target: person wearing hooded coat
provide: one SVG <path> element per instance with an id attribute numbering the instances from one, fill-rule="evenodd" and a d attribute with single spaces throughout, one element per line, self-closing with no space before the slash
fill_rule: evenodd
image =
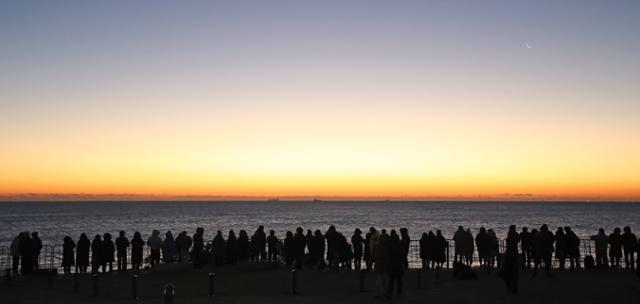
<path id="1" fill-rule="evenodd" d="M 140 233 L 136 231 L 131 241 L 131 256 L 132 268 L 135 270 L 139 270 L 143 263 L 143 246 L 146 244 L 142 238 Z"/>
<path id="2" fill-rule="evenodd" d="M 101 245 L 102 250 L 101 257 L 102 272 L 105 273 L 108 265 L 108 272 L 111 273 L 113 269 L 113 263 L 115 260 L 115 247 L 111 234 L 105 233 L 103 237 L 102 246 Z"/>
<path id="3" fill-rule="evenodd" d="M 76 272 L 82 274 L 87 274 L 87 269 L 90 264 L 90 257 L 89 259 L 90 254 L 91 242 L 88 238 L 85 233 L 82 233 L 77 243 L 76 256 Z"/>
<path id="4" fill-rule="evenodd" d="M 102 243 L 102 239 L 101 235 L 97 234 L 91 243 L 91 265 L 92 269 L 91 272 L 95 274 L 99 272 L 99 268 L 102 264 L 103 262 L 102 253 L 103 255 Z"/>
<path id="5" fill-rule="evenodd" d="M 389 295 L 393 294 L 394 285 L 397 285 L 397 294 L 400 295 L 402 294 L 402 278 L 405 270 L 404 263 L 403 250 L 401 241 L 395 230 L 391 230 L 389 240 L 389 258 L 388 267 L 389 281 L 387 293 Z"/>
<path id="6" fill-rule="evenodd" d="M 225 263 L 226 249 L 226 242 L 223 237 L 222 232 L 218 230 L 212 242 L 212 246 L 213 262 L 215 266 L 220 266 L 224 264 Z"/>
<path id="7" fill-rule="evenodd" d="M 63 252 L 62 265 L 64 273 L 65 274 L 70 274 L 71 272 L 71 267 L 75 265 L 75 261 L 74 256 L 75 258 L 74 250 L 76 246 L 75 242 L 69 236 L 65 236 L 63 240 Z"/>
<path id="8" fill-rule="evenodd" d="M 174 262 L 177 252 L 177 246 L 175 240 L 171 231 L 167 231 L 165 234 L 165 237 L 162 248 L 162 255 L 164 263 L 165 263 L 169 264 Z"/>
<path id="9" fill-rule="evenodd" d="M 500 273 L 505 282 L 508 292 L 513 294 L 517 294 L 518 290 L 518 281 L 519 277 L 518 272 L 519 267 L 518 258 L 518 242 L 521 240 L 516 230 L 516 225 L 510 225 L 508 235 L 506 241 L 506 248 L 504 260 Z"/>
<path id="10" fill-rule="evenodd" d="M 226 262 L 230 265 L 236 265 L 238 260 L 238 244 L 237 239 L 233 230 L 230 230 L 228 236 L 226 243 Z"/>
<path id="11" fill-rule="evenodd" d="M 163 246 L 163 241 L 160 237 L 160 231 L 156 230 L 153 230 L 151 235 L 146 242 L 148 247 L 150 247 L 150 263 L 152 267 L 156 264 L 159 264 L 160 260 L 160 255 L 161 249 Z"/>

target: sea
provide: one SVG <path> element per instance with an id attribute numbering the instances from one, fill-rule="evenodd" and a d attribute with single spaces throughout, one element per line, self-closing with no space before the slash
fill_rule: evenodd
<path id="1" fill-rule="evenodd" d="M 458 226 L 470 228 L 474 234 L 480 227 L 491 228 L 501 237 L 505 236 L 509 225 L 515 224 L 519 227 L 539 228 L 543 224 L 548 224 L 553 231 L 558 227 L 570 226 L 583 239 L 596 233 L 598 228 L 603 228 L 609 233 L 616 227 L 629 226 L 633 229 L 640 229 L 640 203 L 620 202 L 402 202 L 333 201 L 297 202 L 282 201 L 260 202 L 235 201 L 219 202 L 4 202 L 0 203 L 0 246 L 7 246 L 18 233 L 24 231 L 37 231 L 45 244 L 60 244 L 67 234 L 76 240 L 83 231 L 91 238 L 95 234 L 110 233 L 116 235 L 122 229 L 130 236 L 137 231 L 146 239 L 154 229 L 174 232 L 187 231 L 191 236 L 198 227 L 204 227 L 206 239 L 212 239 L 216 232 L 221 229 L 226 237 L 229 230 L 237 231 L 244 229 L 251 235 L 260 224 L 267 230 L 273 229 L 279 237 L 283 237 L 286 231 L 298 228 L 326 231 L 330 224 L 349 237 L 355 228 L 366 229 L 373 226 L 379 229 L 393 229 L 408 228 L 411 238 L 416 239 L 424 232 L 439 230 L 450 239 Z"/>

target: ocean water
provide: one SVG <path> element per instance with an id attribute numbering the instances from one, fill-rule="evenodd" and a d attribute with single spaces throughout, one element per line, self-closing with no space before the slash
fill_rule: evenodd
<path id="1" fill-rule="evenodd" d="M 531 202 L 316 202 L 279 202 L 273 203 L 255 202 L 12 202 L 0 204 L 0 245 L 7 246 L 11 239 L 21 231 L 38 231 L 45 244 L 60 244 L 64 236 L 69 235 L 76 239 L 84 231 L 90 238 L 94 235 L 109 232 L 115 235 L 120 230 L 127 230 L 129 237 L 137 230 L 146 238 L 154 229 L 177 232 L 185 230 L 192 234 L 197 227 L 204 227 L 206 239 L 211 239 L 217 230 L 222 230 L 226 237 L 227 231 L 245 229 L 251 235 L 259 225 L 264 225 L 267 230 L 274 229 L 281 238 L 287 230 L 293 230 L 297 227 L 326 230 L 330 224 L 349 237 L 355 228 L 366 229 L 371 226 L 389 229 L 408 228 L 412 238 L 418 238 L 425 231 L 441 229 L 446 237 L 450 238 L 458 225 L 470 228 L 475 234 L 480 227 L 493 228 L 499 236 L 504 237 L 509 225 L 537 227 L 546 222 L 553 230 L 562 226 L 571 226 L 578 235 L 585 238 L 593 234 L 601 227 L 609 232 L 616 227 L 630 226 L 634 229 L 640 229 L 640 203 L 627 203 L 573 202 L 569 203 Z"/>

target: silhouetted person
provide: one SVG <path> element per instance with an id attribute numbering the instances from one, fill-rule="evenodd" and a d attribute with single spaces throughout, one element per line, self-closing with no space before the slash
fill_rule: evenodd
<path id="1" fill-rule="evenodd" d="M 488 269 L 488 265 L 490 241 L 486 231 L 485 227 L 481 227 L 478 232 L 475 239 L 475 243 L 478 251 L 478 256 L 480 267 L 484 267 Z"/>
<path id="2" fill-rule="evenodd" d="M 284 257 L 286 266 L 291 268 L 293 266 L 295 259 L 296 249 L 295 242 L 292 231 L 287 231 L 286 234 L 284 241 Z"/>
<path id="3" fill-rule="evenodd" d="M 238 244 L 237 239 L 233 230 L 230 230 L 228 236 L 226 243 L 226 260 L 229 265 L 236 265 L 238 260 Z"/>
<path id="4" fill-rule="evenodd" d="M 90 254 L 91 242 L 88 238 L 85 233 L 82 233 L 77 243 L 76 258 L 76 272 L 79 272 L 81 274 L 87 274 L 87 269 L 90 264 L 90 257 L 89 259 Z"/>
<path id="5" fill-rule="evenodd" d="M 127 249 L 130 245 L 130 241 L 126 238 L 125 231 L 120 231 L 118 237 L 115 242 L 116 246 L 117 260 L 117 267 L 118 271 L 127 271 Z"/>
<path id="6" fill-rule="evenodd" d="M 204 264 L 204 235 L 203 237 L 204 230 L 202 227 L 198 227 L 193 237 L 193 243 L 192 256 L 193 264 L 195 269 L 201 269 Z M 242 237 L 242 230 L 241 235 Z"/>
<path id="7" fill-rule="evenodd" d="M 578 236 L 569 228 L 571 227 L 564 227 L 565 231 L 567 251 L 567 256 L 569 260 L 570 266 L 570 270 L 580 269 L 580 256 L 581 258 L 580 249 L 580 240 Z"/>
<path id="8" fill-rule="evenodd" d="M 402 279 L 405 267 L 404 262 L 403 250 L 401 241 L 397 234 L 395 230 L 391 230 L 390 234 L 389 243 L 389 263 L 388 267 L 389 277 L 388 294 L 391 295 L 394 289 L 394 285 L 397 285 L 397 294 L 400 295 L 402 294 Z"/>
<path id="9" fill-rule="evenodd" d="M 266 243 L 266 234 L 264 231 L 264 227 L 261 225 L 254 234 L 252 238 L 254 240 L 253 244 L 255 253 L 256 253 L 256 257 L 259 257 L 260 261 L 266 261 L 267 256 L 266 253 L 265 247 Z"/>
<path id="10" fill-rule="evenodd" d="M 446 251 L 448 246 L 448 242 L 443 235 L 442 235 L 440 230 L 437 230 L 436 235 L 436 240 L 434 250 L 435 250 L 434 259 L 438 266 L 435 270 L 440 270 L 438 269 L 442 268 L 443 264 L 447 262 L 446 259 Z"/>
<path id="11" fill-rule="evenodd" d="M 313 249 L 312 251 L 314 256 L 314 259 L 318 265 L 319 268 L 322 269 L 326 266 L 325 259 L 325 249 L 326 245 L 325 242 L 325 238 L 324 236 L 319 229 L 315 231 L 314 235 L 313 246 L 312 245 Z"/>
<path id="12" fill-rule="evenodd" d="M 337 267 L 336 250 L 337 240 L 336 236 L 337 232 L 336 231 L 335 226 L 331 225 L 325 234 L 325 238 L 327 243 L 326 248 L 327 246 L 327 255 L 326 255 L 329 267 Z"/>
<path id="13" fill-rule="evenodd" d="M 160 237 L 160 231 L 156 230 L 153 230 L 151 235 L 146 242 L 148 247 L 150 248 L 150 263 L 152 267 L 160 262 L 161 250 L 161 249 L 163 245 L 163 241 Z"/>
<path id="14" fill-rule="evenodd" d="M 428 235 L 427 233 L 422 233 L 421 237 L 419 241 L 419 254 L 422 264 L 422 269 L 428 269 L 430 265 L 431 258 L 429 254 L 429 253 L 433 252 L 432 243 L 433 245 L 432 240 L 429 240 Z"/>
<path id="15" fill-rule="evenodd" d="M 362 237 L 362 233 L 360 229 L 356 228 L 352 237 L 351 238 L 351 243 L 353 247 L 354 263 L 354 267 L 357 271 L 361 269 L 361 263 L 364 251 L 364 240 Z"/>
<path id="16" fill-rule="evenodd" d="M 12 257 L 12 271 L 14 275 L 17 275 L 19 271 L 20 261 L 20 243 L 23 237 L 23 233 L 20 233 L 13 239 L 10 245 L 10 253 Z"/>
<path id="17" fill-rule="evenodd" d="M 633 270 L 635 266 L 634 259 L 634 255 L 636 250 L 637 240 L 636 235 L 631 232 L 631 228 L 628 226 L 626 226 L 622 235 L 622 247 L 624 252 L 625 268 Z"/>
<path id="18" fill-rule="evenodd" d="M 506 243 L 507 246 L 504 254 L 504 260 L 502 264 L 501 275 L 505 282 L 508 292 L 513 294 L 517 294 L 518 290 L 518 267 L 519 269 L 518 260 L 518 242 L 520 241 L 520 237 L 516 231 L 516 225 L 511 225 L 507 236 Z"/>
<path id="19" fill-rule="evenodd" d="M 71 267 L 75 265 L 75 258 L 74 260 L 75 255 L 74 250 L 76 246 L 75 242 L 69 236 L 65 236 L 63 240 L 63 252 L 62 265 L 64 274 L 70 274 L 71 272 Z"/>
<path id="20" fill-rule="evenodd" d="M 91 272 L 94 273 L 98 273 L 99 269 L 103 262 L 102 253 L 103 255 L 102 244 L 102 238 L 100 235 L 96 235 L 93 240 L 91 244 L 91 264 L 92 268 Z"/>
<path id="21" fill-rule="evenodd" d="M 33 260 L 32 264 L 34 269 L 39 269 L 39 259 L 43 245 L 41 240 L 39 237 L 37 232 L 32 232 L 31 244 L 33 252 Z"/>
<path id="22" fill-rule="evenodd" d="M 238 258 L 241 262 L 249 260 L 251 248 L 250 250 L 250 242 L 248 236 L 248 235 L 245 230 L 240 230 L 238 237 Z"/>
<path id="23" fill-rule="evenodd" d="M 565 268 L 565 264 L 567 248 L 567 242 L 566 237 L 562 228 L 558 228 L 555 234 L 555 256 L 558 261 L 559 265 L 558 269 L 560 270 L 564 270 Z"/>
<path id="24" fill-rule="evenodd" d="M 400 231 L 401 238 L 400 239 L 400 246 L 402 258 L 402 262 L 404 269 L 408 269 L 409 266 L 408 261 L 408 255 L 409 253 L 411 240 L 407 228 L 401 228 Z"/>
<path id="25" fill-rule="evenodd" d="M 269 236 L 267 238 L 268 261 L 274 262 L 277 261 L 278 255 L 278 245 L 279 241 L 276 235 L 274 230 L 270 230 L 269 232 Z"/>
<path id="26" fill-rule="evenodd" d="M 453 237 L 454 245 L 454 262 L 458 262 L 462 263 L 463 262 L 463 258 L 465 254 L 465 232 L 463 228 L 463 226 L 458 226 L 458 228 L 455 232 Z"/>
<path id="27" fill-rule="evenodd" d="M 374 243 L 372 249 L 374 265 L 374 271 L 376 275 L 376 289 L 377 291 L 375 297 L 379 298 L 383 295 L 388 298 L 390 296 L 386 293 L 388 292 L 389 270 L 390 257 L 389 242 L 390 242 L 389 237 L 384 229 Z"/>
<path id="28" fill-rule="evenodd" d="M 606 234 L 603 228 L 599 228 L 598 234 L 592 236 L 589 238 L 595 242 L 596 267 L 601 268 L 608 268 L 608 260 L 607 256 L 608 242 L 609 237 Z"/>
<path id="29" fill-rule="evenodd" d="M 609 249 L 609 255 L 611 262 L 611 266 L 614 268 L 620 268 L 620 262 L 622 255 L 622 237 L 620 233 L 621 232 L 620 228 L 615 228 L 613 233 L 609 237 L 608 242 L 610 246 Z"/>
<path id="30" fill-rule="evenodd" d="M 191 237 L 188 236 L 186 231 L 182 231 L 178 236 L 176 239 L 176 245 L 178 252 L 178 261 L 182 263 L 187 263 L 189 260 L 189 249 L 190 249 L 192 245 L 192 241 Z"/>
<path id="31" fill-rule="evenodd" d="M 521 243 L 522 261 L 523 265 L 522 266 L 523 271 L 531 267 L 532 253 L 532 245 L 533 241 L 532 240 L 531 233 L 529 232 L 527 227 L 523 227 L 520 235 Z"/>
<path id="32" fill-rule="evenodd" d="M 115 260 L 115 247 L 111 234 L 105 233 L 103 237 L 102 248 L 101 259 L 102 257 L 102 272 L 105 273 L 108 265 L 108 272 L 111 273 L 113 269 L 113 263 Z"/>
<path id="33" fill-rule="evenodd" d="M 212 242 L 213 249 L 212 247 L 213 259 L 214 265 L 219 266 L 223 265 L 225 261 L 226 249 L 226 242 L 223 237 L 222 232 L 218 230 Z"/>
<path id="34" fill-rule="evenodd" d="M 301 269 L 302 267 L 305 251 L 306 243 L 306 239 L 304 235 L 304 231 L 302 228 L 298 227 L 294 236 L 295 250 L 294 258 L 295 260 L 295 266 L 297 269 Z"/>
<path id="35" fill-rule="evenodd" d="M 488 248 L 488 263 L 487 267 L 490 272 L 495 266 L 497 259 L 499 251 L 499 242 L 495 233 L 492 228 L 487 230 Z"/>
<path id="36" fill-rule="evenodd" d="M 145 244 L 142 238 L 140 233 L 136 231 L 131 241 L 131 256 L 132 268 L 135 270 L 139 270 L 143 263 L 143 248 Z"/>
<path id="37" fill-rule="evenodd" d="M 372 233 L 375 229 L 371 227 L 365 236 L 364 243 L 363 258 L 365 262 L 365 266 L 367 271 L 371 271 L 373 263 L 372 255 L 372 251 L 370 246 Z"/>
<path id="38" fill-rule="evenodd" d="M 306 260 L 305 264 L 308 265 L 312 266 L 316 264 L 317 262 L 315 253 L 313 251 L 314 236 L 312 231 L 309 228 L 306 233 L 305 240 L 306 238 L 306 245 L 307 251 Z"/>
<path id="39" fill-rule="evenodd" d="M 165 238 L 163 242 L 162 251 L 162 255 L 164 263 L 172 263 L 175 261 L 177 252 L 177 246 L 175 240 L 171 231 L 167 231 L 165 234 Z"/>
<path id="40" fill-rule="evenodd" d="M 551 262 L 553 253 L 554 237 L 552 233 L 548 230 L 548 226 L 545 224 L 541 226 L 541 227 L 534 240 L 534 251 L 535 256 L 534 263 L 534 271 L 533 275 L 536 276 L 541 263 L 544 263 L 545 267 L 545 272 L 547 277 L 551 277 Z"/>

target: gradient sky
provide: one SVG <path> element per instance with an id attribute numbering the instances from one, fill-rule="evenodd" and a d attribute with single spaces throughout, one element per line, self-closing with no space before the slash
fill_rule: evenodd
<path id="1" fill-rule="evenodd" d="M 544 197 L 598 199 L 640 199 L 640 1 L 120 1 L 3 1 L 0 5 L 0 195 L 6 197 L 24 193 L 181 195 L 459 197 Z"/>

